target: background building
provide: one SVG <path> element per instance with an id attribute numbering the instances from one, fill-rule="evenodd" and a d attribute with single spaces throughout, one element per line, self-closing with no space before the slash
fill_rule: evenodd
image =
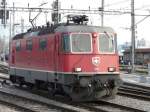
<path id="1" fill-rule="evenodd" d="M 139 65 L 148 64 L 146 63 L 150 62 L 150 48 L 139 48 L 135 49 L 135 64 Z M 129 64 L 127 63 L 131 62 L 131 50 L 130 49 L 126 49 L 123 53 L 123 60 L 125 64 Z"/>

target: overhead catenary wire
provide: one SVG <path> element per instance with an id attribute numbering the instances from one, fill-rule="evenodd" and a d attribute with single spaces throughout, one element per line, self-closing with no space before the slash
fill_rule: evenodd
<path id="1" fill-rule="evenodd" d="M 131 0 L 123 0 L 121 1 L 120 1 L 109 4 L 103 5 L 106 7 L 114 6 L 115 5 L 119 5 L 126 2 L 129 2 Z"/>
<path id="2" fill-rule="evenodd" d="M 148 15 L 142 19 L 135 24 L 135 26 L 140 23 L 142 22 L 149 17 L 150 17 L 150 15 Z"/>
<path id="3" fill-rule="evenodd" d="M 44 8 L 30 7 L 31 8 L 27 7 L 14 7 L 14 10 L 13 7 L 7 7 L 7 10 L 11 11 L 15 10 L 13 11 L 20 12 L 30 12 L 28 11 L 36 12 L 40 12 L 42 9 L 42 12 L 51 12 L 54 10 L 51 8 Z M 75 9 L 60 9 L 60 13 L 82 13 L 95 14 L 99 14 L 99 10 L 98 9 L 96 10 L 89 10 L 83 9 L 85 10 Z M 129 12 L 131 11 L 127 11 L 113 10 L 104 10 L 105 13 L 111 13 L 110 16 L 111 14 L 114 15 L 116 14 L 114 13 L 118 13 L 116 15 L 121 14 L 131 13 Z M 2 9 L 1 5 L 0 8 L 1 9 Z"/>

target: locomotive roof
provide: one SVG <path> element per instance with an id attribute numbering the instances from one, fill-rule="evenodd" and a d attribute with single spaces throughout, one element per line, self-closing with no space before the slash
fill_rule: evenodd
<path id="1" fill-rule="evenodd" d="M 84 33 L 97 32 L 101 33 L 105 32 L 114 33 L 114 30 L 112 28 L 108 27 L 93 26 L 81 25 L 70 25 L 68 26 L 60 26 L 55 29 L 55 32 L 86 32 Z"/>
<path id="2" fill-rule="evenodd" d="M 91 26 L 86 25 L 57 25 L 59 26 L 55 26 L 43 28 L 31 31 L 24 33 L 18 34 L 12 38 L 14 39 L 12 40 L 21 39 L 25 37 L 39 36 L 40 35 L 48 34 L 56 32 L 83 32 L 87 33 L 96 32 L 103 33 L 105 32 L 114 33 L 114 30 L 112 28 L 108 27 Z"/>

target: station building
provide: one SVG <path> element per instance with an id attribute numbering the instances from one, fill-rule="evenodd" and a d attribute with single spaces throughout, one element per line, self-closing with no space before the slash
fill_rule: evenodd
<path id="1" fill-rule="evenodd" d="M 135 49 L 135 64 L 140 65 L 148 65 L 146 64 L 150 63 L 150 48 L 137 48 L 139 49 Z M 131 54 L 131 49 L 126 49 L 123 53 L 123 58 L 124 64 L 127 64 L 131 62 L 132 52 Z"/>

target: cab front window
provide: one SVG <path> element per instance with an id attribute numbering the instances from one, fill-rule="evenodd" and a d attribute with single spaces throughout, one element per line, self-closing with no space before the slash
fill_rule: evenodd
<path id="1" fill-rule="evenodd" d="M 72 34 L 71 35 L 71 48 L 73 49 L 71 49 L 73 53 L 91 53 L 92 49 L 92 43 L 91 45 L 92 41 L 91 43 L 92 39 L 90 34 L 82 33 L 74 33 Z"/>
<path id="2" fill-rule="evenodd" d="M 99 37 L 99 51 L 102 53 L 114 53 L 115 52 L 116 42 L 114 35 L 106 33 L 102 34 L 100 34 Z"/>

